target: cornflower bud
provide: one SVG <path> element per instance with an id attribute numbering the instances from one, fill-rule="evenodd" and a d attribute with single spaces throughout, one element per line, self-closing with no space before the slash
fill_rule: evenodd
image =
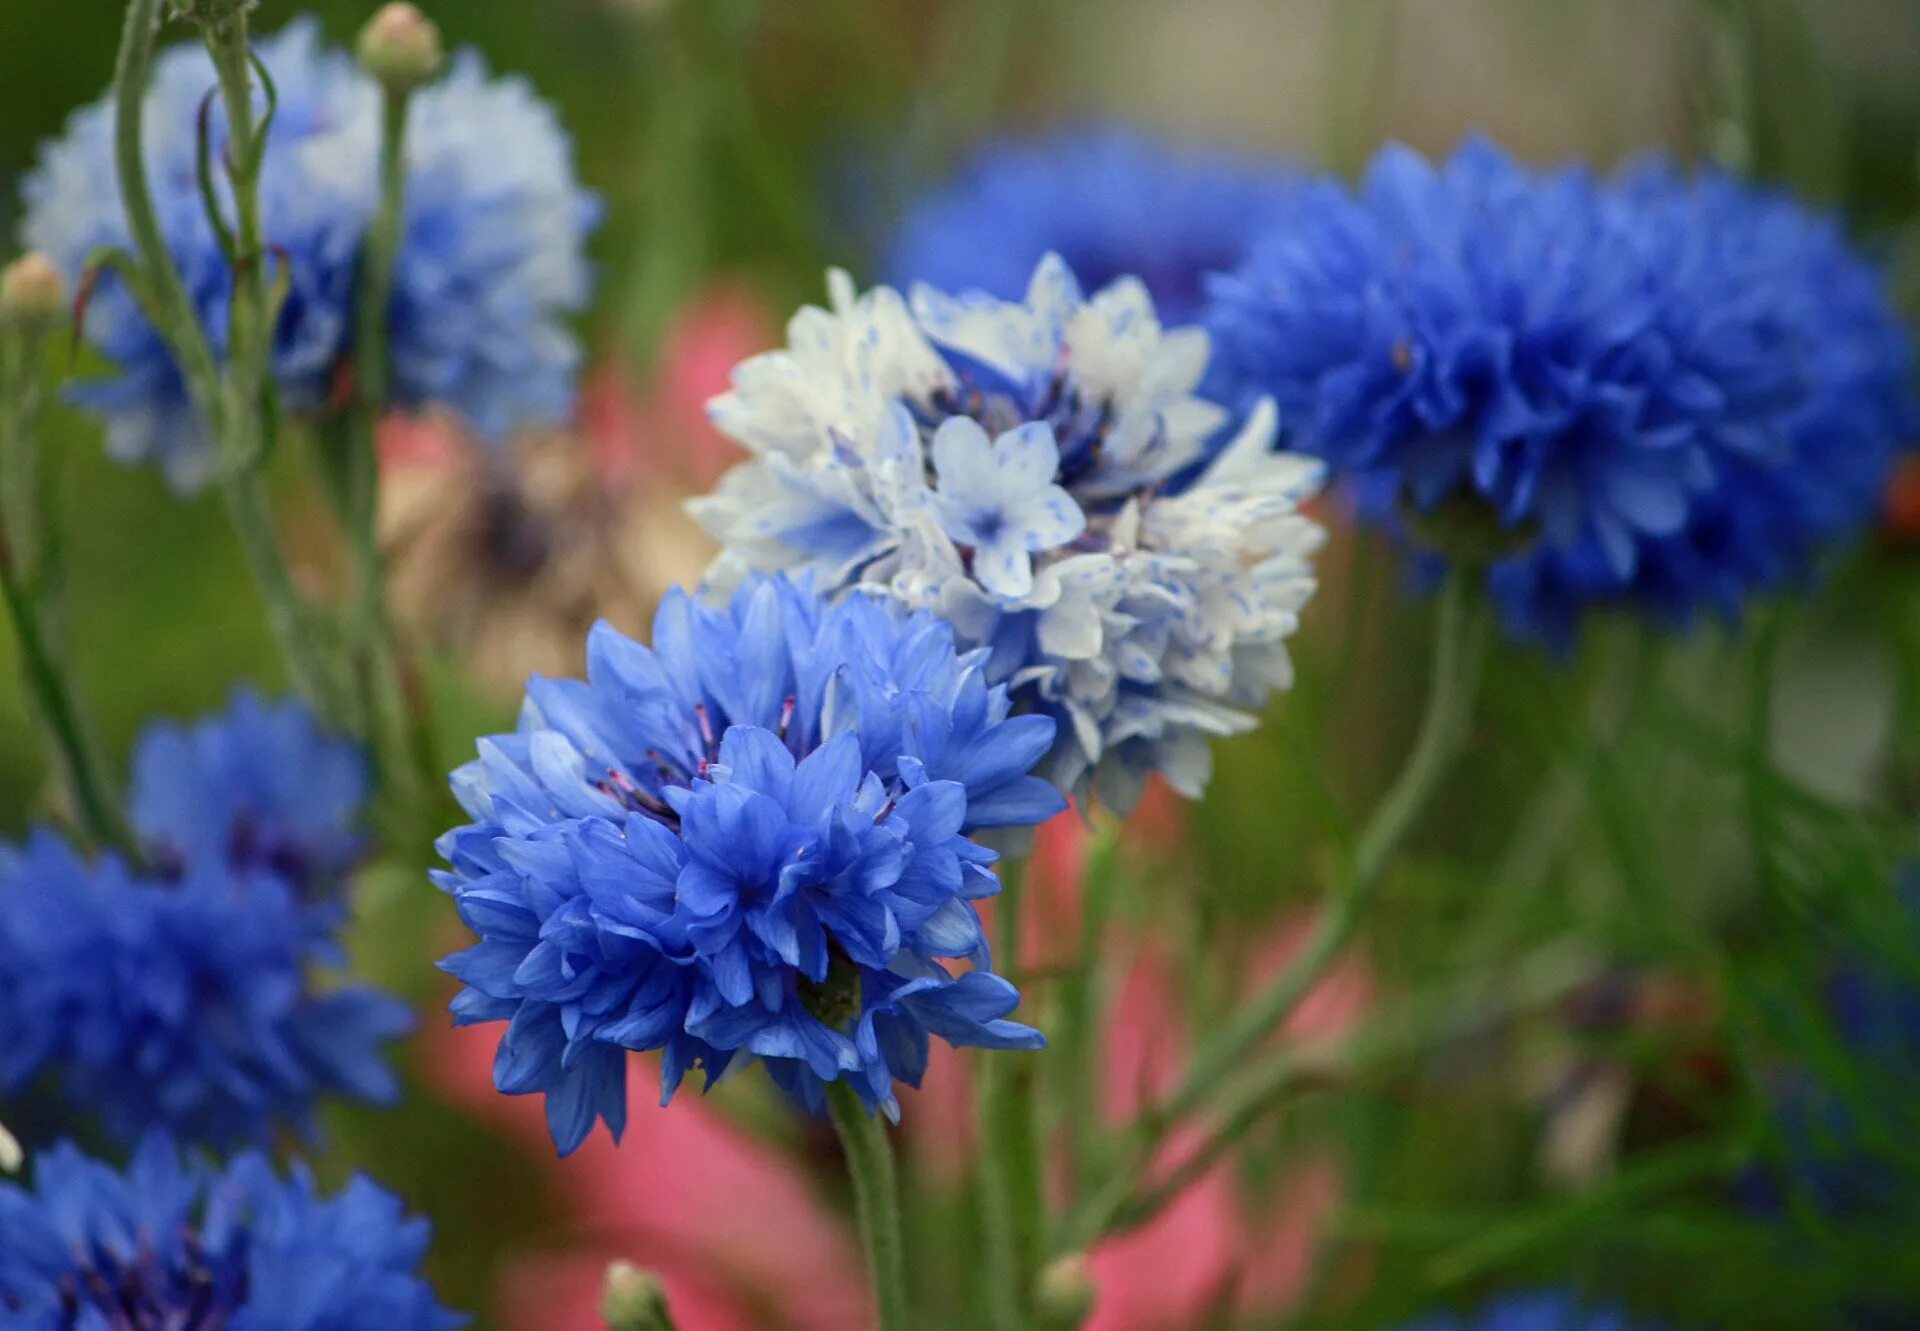
<path id="1" fill-rule="evenodd" d="M 358 59 L 364 68 L 392 91 L 405 92 L 433 80 L 443 64 L 443 49 L 439 29 L 413 4 L 402 0 L 385 4 L 362 29 L 357 45 Z"/>

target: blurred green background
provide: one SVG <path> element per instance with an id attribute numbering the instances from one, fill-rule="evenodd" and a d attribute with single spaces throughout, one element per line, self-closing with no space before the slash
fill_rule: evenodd
<path id="1" fill-rule="evenodd" d="M 1844 209 L 1869 244 L 1910 275 L 1920 140 L 1920 4 L 1910 0 L 1183 0 L 763 0 L 444 0 L 425 6 L 454 43 L 474 45 L 555 100 L 579 144 L 582 174 L 610 203 L 590 345 L 643 376 L 670 317 L 719 273 L 746 279 L 781 311 L 815 296 L 829 261 L 861 271 L 892 216 L 983 134 L 1102 116 L 1352 170 L 1383 137 L 1438 151 L 1481 128 L 1526 157 L 1613 160 L 1647 148 L 1717 156 Z M 1572 1208 L 1535 1170 L 1536 1106 L 1512 1090 L 1540 1045 L 1578 1036 L 1522 1033 L 1449 1066 L 1304 1102 L 1255 1143 L 1248 1179 L 1307 1139 L 1339 1141 L 1352 1201 L 1338 1234 L 1356 1263 L 1334 1264 L 1323 1292 L 1344 1310 L 1323 1325 L 1373 1325 L 1439 1295 L 1519 1280 L 1594 1276 L 1673 1315 L 1747 1327 L 1819 1327 L 1861 1264 L 1899 1262 L 1897 1234 L 1834 1242 L 1782 1291 L 1752 1277 L 1771 1240 L 1669 1158 L 1704 1141 L 1765 1139 L 1752 1122 L 1760 1074 L 1742 1060 L 1791 1044 L 1763 1018 L 1776 991 L 1799 993 L 1834 946 L 1882 936 L 1890 869 L 1920 810 L 1920 556 L 1873 539 L 1809 602 L 1762 608 L 1748 627 L 1778 648 L 1765 694 L 1754 693 L 1752 640 L 1707 627 L 1677 647 L 1607 624 L 1571 663 L 1506 653 L 1493 669 L 1470 769 L 1391 886 L 1370 939 L 1383 990 L 1418 996 L 1570 935 L 1644 971 L 1683 971 L 1710 994 L 1710 1076 L 1665 1034 L 1591 1037 L 1658 1085 L 1663 1112 L 1635 1124 L 1654 1166 Z M 1423 680 L 1427 610 L 1405 596 L 1387 551 L 1342 536 L 1301 640 L 1301 683 L 1259 735 L 1223 746 L 1214 789 L 1181 840 L 1158 850 L 1124 908 L 1191 951 L 1192 1007 L 1203 1019 L 1232 993 L 1249 929 L 1317 896 L 1344 833 L 1379 790 L 1405 744 Z M 109 466 L 85 422 L 59 413 L 50 428 L 66 469 L 78 665 L 111 753 L 121 756 L 144 718 L 210 711 L 238 679 L 278 683 L 270 644 L 216 502 L 177 503 L 153 475 Z M 394 1114 L 340 1114 L 330 1172 L 357 1158 L 434 1212 L 437 1268 L 451 1303 L 482 1308 L 498 1253 L 549 1224 L 539 1163 L 426 1099 Z M 0 180 L 14 181 L 67 114 L 105 88 L 120 16 L 116 4 L 0 0 Z M 426 1000 L 445 911 L 419 878 L 423 848 L 369 877 L 360 954 L 373 977 Z M 16 835 L 40 806 L 43 776 L 11 669 L 0 671 L 0 827 Z M 448 750 L 510 721 L 512 704 L 461 685 L 457 661 L 437 670 Z M 344 42 L 372 8 L 355 0 L 262 0 L 263 29 L 310 10 Z M 291 460 L 279 478 L 297 545 L 303 474 Z M 1569 771 L 1586 796 L 1567 798 L 1545 774 Z M 926 1270 L 966 1301 L 962 1272 Z M 749 1091 L 728 1106 L 764 1122 Z M 1528 839 L 1552 815 L 1563 839 Z"/>

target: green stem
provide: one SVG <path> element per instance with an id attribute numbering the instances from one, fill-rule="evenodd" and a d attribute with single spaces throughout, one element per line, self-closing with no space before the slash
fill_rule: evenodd
<path id="1" fill-rule="evenodd" d="M 1407 835 L 1439 786 L 1441 776 L 1466 742 L 1486 627 L 1468 604 L 1472 592 L 1469 573 L 1455 572 L 1442 594 L 1427 707 L 1408 759 L 1359 836 L 1346 880 L 1318 919 L 1311 936 L 1285 969 L 1201 1048 L 1163 1110 L 1167 1118 L 1177 1118 L 1195 1108 L 1210 1088 L 1291 1015 L 1355 932 Z"/>
<path id="2" fill-rule="evenodd" d="M 1028 1311 L 1039 1262 L 1042 1221 L 1041 1183 L 1033 1099 L 1033 1069 L 1029 1063 L 987 1051 L 977 1061 L 980 1124 L 979 1189 L 985 1236 L 986 1285 L 992 1324 L 997 1331 L 1023 1331 L 1029 1324 Z M 1020 922 L 1024 895 L 1024 866 L 1010 859 L 1001 863 L 1002 890 L 996 903 L 1001 966 L 1018 972 Z"/>
<path id="3" fill-rule="evenodd" d="M 1585 952 L 1555 947 L 1513 964 L 1497 991 L 1490 994 L 1480 976 L 1462 986 L 1450 986 L 1409 1016 L 1398 1020 L 1377 1018 L 1366 1029 L 1337 1047 L 1320 1046 L 1288 1050 L 1264 1062 L 1222 1090 L 1210 1108 L 1215 1123 L 1207 1137 L 1166 1176 L 1140 1189 L 1104 1218 L 1106 1233 L 1123 1230 L 1149 1221 L 1187 1187 L 1208 1173 L 1255 1125 L 1292 1096 L 1315 1087 L 1349 1085 L 1376 1070 L 1404 1069 L 1407 1059 L 1481 1036 L 1525 1013 L 1554 1005 L 1602 973 L 1601 963 Z"/>
<path id="4" fill-rule="evenodd" d="M 1298 1008 L 1354 935 L 1401 846 L 1440 784 L 1440 778 L 1466 741 L 1486 629 L 1483 616 L 1470 606 L 1473 576 L 1470 570 L 1455 570 L 1441 596 L 1429 696 L 1415 742 L 1404 765 L 1359 836 L 1347 875 L 1316 921 L 1311 934 L 1286 967 L 1200 1047 L 1175 1090 L 1135 1130 L 1127 1160 L 1089 1204 L 1068 1239 L 1077 1247 L 1091 1243 L 1116 1220 L 1148 1171 L 1168 1128 L 1207 1102 L 1215 1089 Z"/>
<path id="5" fill-rule="evenodd" d="M 0 589 L 18 642 L 22 672 L 40 724 L 77 818 L 95 843 L 132 853 L 135 845 L 105 780 L 80 708 L 71 689 L 73 674 L 63 656 L 60 631 L 53 621 L 50 516 L 47 490 L 40 484 L 38 447 L 33 430 L 42 390 L 36 356 L 38 340 L 18 331 L 0 334 Z"/>
<path id="6" fill-rule="evenodd" d="M 100 845 L 131 851 L 133 844 L 115 801 L 108 796 L 76 702 L 68 686 L 69 677 L 43 634 L 41 622 L 32 599 L 16 575 L 12 554 L 0 535 L 0 585 L 17 638 L 25 681 L 58 753 L 58 761 L 77 816 L 90 838 Z"/>
<path id="7" fill-rule="evenodd" d="M 854 1193 L 857 1216 L 874 1291 L 880 1331 L 907 1331 L 912 1326 L 906 1295 L 903 1247 L 895 1163 L 884 1124 L 867 1110 L 855 1090 L 843 1079 L 832 1082 L 827 1089 L 828 1111 L 844 1152 Z"/>
<path id="8" fill-rule="evenodd" d="M 287 570 L 257 471 L 263 439 L 263 403 L 271 335 L 258 211 L 256 133 L 251 104 L 251 75 L 244 19 L 236 17 L 207 35 L 230 119 L 230 168 L 237 218 L 238 271 L 228 371 L 225 378 L 174 263 L 154 209 L 144 168 L 143 109 L 159 22 L 159 0 L 130 0 L 115 74 L 115 162 L 123 209 L 160 332 L 180 367 L 196 410 L 220 448 L 226 505 L 267 610 L 270 627 L 295 687 L 330 715 L 338 715 L 340 698 L 314 638 L 311 614 Z"/>
<path id="9" fill-rule="evenodd" d="M 212 432 L 219 434 L 218 365 L 171 256 L 148 190 L 142 138 L 144 103 L 159 23 L 159 0 L 130 0 L 115 72 L 115 160 L 117 181 L 133 247 L 156 308 L 161 333 L 177 359 L 194 402 Z"/>
<path id="10" fill-rule="evenodd" d="M 404 236 L 405 196 L 405 141 L 410 101 L 408 92 L 390 87 L 384 90 L 378 209 L 370 230 L 357 303 L 354 357 L 357 396 L 352 424 L 345 441 L 343 513 L 353 568 L 348 628 L 372 742 L 384 777 L 397 793 L 403 810 L 414 811 L 422 805 L 432 775 L 415 760 L 431 763 L 416 752 L 414 726 L 399 651 L 385 601 L 386 571 L 378 540 L 378 424 L 388 402 L 391 381 L 389 315 L 398 255 Z"/>

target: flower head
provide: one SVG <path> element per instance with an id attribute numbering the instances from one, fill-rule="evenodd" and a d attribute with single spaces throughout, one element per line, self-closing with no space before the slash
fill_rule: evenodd
<path id="1" fill-rule="evenodd" d="M 182 878 L 167 883 L 140 879 L 110 855 L 90 864 L 52 833 L 41 831 L 0 860 L 0 1089 L 14 1094 L 48 1076 L 75 1108 L 97 1116 L 110 1136 L 129 1141 L 156 1125 L 214 1145 L 263 1140 L 279 1125 L 310 1128 L 315 1097 L 335 1093 L 373 1101 L 391 1101 L 398 1087 L 383 1058 L 383 1046 L 411 1025 L 406 1007 L 370 989 L 310 986 L 310 963 L 327 955 L 308 908 L 272 874 L 232 875 L 223 864 L 188 863 Z"/>
<path id="2" fill-rule="evenodd" d="M 562 320 L 585 305 L 591 282 L 581 249 L 598 207 L 574 179 L 570 146 L 552 111 L 519 80 L 491 80 L 478 57 L 465 53 L 444 81 L 416 94 L 409 117 L 405 233 L 398 257 L 389 325 L 397 404 L 445 403 L 490 435 L 559 418 L 569 410 L 578 349 Z M 378 204 L 380 88 L 348 53 L 323 47 L 315 24 L 299 21 L 257 47 L 278 94 L 259 185 L 263 225 L 289 289 L 272 348 L 272 369 L 285 409 L 304 414 L 324 407 L 349 352 L 361 253 Z M 212 478 L 218 458 L 191 406 L 173 357 L 123 284 L 109 273 L 88 302 L 85 335 L 115 365 L 116 377 L 85 389 L 81 400 L 107 418 L 109 451 L 124 462 L 156 462 L 177 491 L 196 491 Z M 198 169 L 201 109 L 216 82 L 210 59 L 198 44 L 165 51 L 155 63 L 145 115 L 150 190 L 170 252 L 215 349 L 224 350 L 234 271 L 205 208 Z M 23 237 L 76 283 L 97 250 L 129 243 L 114 170 L 112 110 L 105 102 L 79 111 L 24 185 Z M 207 108 L 214 161 L 227 131 L 217 97 Z"/>
<path id="3" fill-rule="evenodd" d="M 194 868 L 223 865 L 237 875 L 264 873 L 278 878 L 297 895 L 320 902 L 329 899 L 366 849 L 365 808 L 371 788 L 365 755 L 355 743 L 324 732 L 309 710 L 296 701 L 269 703 L 245 688 L 235 693 L 225 714 L 187 726 L 161 722 L 148 726 L 136 745 L 129 802 L 131 819 L 152 863 L 164 875 L 179 876 Z"/>
<path id="4" fill-rule="evenodd" d="M 745 361 L 710 410 L 717 425 L 755 454 L 692 509 L 726 547 L 713 575 L 723 583 L 750 569 L 807 568 L 823 593 L 857 587 L 948 618 L 964 646 L 990 648 L 989 677 L 1010 686 L 1020 704 L 1062 722 L 1048 775 L 1064 789 L 1094 785 L 1117 808 L 1131 807 L 1149 770 L 1160 770 L 1183 793 L 1198 794 L 1211 768 L 1207 739 L 1251 726 L 1250 712 L 1292 677 L 1285 643 L 1314 587 L 1309 559 L 1322 534 L 1296 507 L 1318 482 L 1315 463 L 1271 450 L 1273 413 L 1257 408 L 1216 456 L 1214 441 L 1228 414 L 1193 393 L 1208 363 L 1208 336 L 1196 327 L 1163 331 L 1145 286 L 1128 277 L 1087 298 L 1062 261 L 1048 256 L 1019 303 L 915 288 L 910 303 L 888 287 L 857 295 L 843 273 L 831 277 L 831 310 L 804 309 L 790 325 L 790 347 Z"/>
<path id="5" fill-rule="evenodd" d="M 977 828 L 1030 826 L 1065 806 L 1059 794 L 1027 771 L 1054 738 L 1049 718 L 1010 716 L 1006 689 L 985 682 L 982 654 L 956 655 L 946 625 L 857 595 L 830 609 L 787 579 L 750 579 L 726 605 L 705 606 L 676 591 L 659 610 L 650 649 L 601 624 L 588 639 L 587 681 L 533 679 L 517 733 L 482 740 L 479 758 L 454 774 L 455 792 L 474 821 L 441 839 L 451 869 L 436 876 L 481 942 L 442 964 L 468 986 L 452 1006 L 459 1022 L 507 1021 L 494 1073 L 503 1093 L 545 1092 L 550 1129 L 563 1154 L 577 1148 L 600 1117 L 617 1136 L 625 1123 L 625 1052 L 663 1050 L 663 1104 L 696 1063 L 713 1079 L 739 1054 L 759 1056 L 778 1083 L 808 1106 L 819 1106 L 825 1082 L 847 1078 L 872 1108 L 894 1111 L 894 1082 L 918 1085 L 932 1036 L 971 1046 L 1037 1048 L 1039 1033 L 1005 1019 L 1019 996 L 991 970 L 973 899 L 996 892 L 992 853 L 970 837 Z M 947 962 L 964 957 L 973 967 L 956 975 Z"/>
<path id="6" fill-rule="evenodd" d="M 1295 445 L 1351 475 L 1364 512 L 1390 521 L 1406 513 L 1478 525 L 1503 551 L 1489 578 L 1511 627 L 1524 636 L 1566 639 L 1590 603 L 1628 603 L 1678 621 L 1705 607 L 1733 614 L 1748 597 L 1802 572 L 1820 547 L 1869 521 L 1893 457 L 1916 423 L 1905 385 L 1910 349 L 1875 272 L 1850 249 L 1836 224 L 1786 199 L 1711 173 L 1690 179 L 1655 164 L 1603 181 L 1578 168 L 1530 171 L 1478 140 L 1438 165 L 1396 146 L 1378 155 L 1357 194 L 1329 184 L 1302 193 L 1295 214 L 1230 278 L 1216 280 L 1208 325 L 1216 337 L 1215 390 L 1273 395 Z"/>
<path id="7" fill-rule="evenodd" d="M 34 1156 L 32 1189 L 0 1182 L 0 1322 L 19 1328 L 233 1328 L 239 1331 L 450 1331 L 467 1320 L 444 1309 L 418 1270 L 431 1237 L 428 1222 L 406 1216 L 398 1199 L 360 1175 L 331 1197 L 322 1196 L 304 1165 L 282 1179 L 264 1156 L 246 1153 L 219 1170 L 183 1160 L 172 1140 L 157 1134 L 145 1138 L 124 1173 L 85 1155 L 66 1142 Z"/>
<path id="8" fill-rule="evenodd" d="M 1255 157 L 1164 142 L 1112 125 L 1062 131 L 1033 140 L 991 142 L 977 153 L 953 182 L 917 202 L 898 229 L 885 265 L 891 281 L 902 289 L 921 281 L 947 291 L 979 290 L 1008 301 L 1021 299 L 1035 264 L 1048 253 L 1058 253 L 1091 290 L 1130 275 L 1143 281 L 1162 319 L 1175 324 L 1192 323 L 1202 307 L 1204 275 L 1234 268 L 1281 213 L 1297 184 L 1293 172 Z"/>
<path id="9" fill-rule="evenodd" d="M 1403 1331 L 1652 1331 L 1648 1323 L 1634 1321 L 1621 1309 L 1594 1305 L 1557 1291 L 1510 1295 L 1492 1302 L 1474 1314 L 1428 1318 L 1408 1325 Z"/>

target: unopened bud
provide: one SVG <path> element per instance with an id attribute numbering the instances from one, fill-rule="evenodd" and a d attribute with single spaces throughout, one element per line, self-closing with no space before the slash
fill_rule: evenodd
<path id="1" fill-rule="evenodd" d="M 4 1124 L 0 1124 L 0 1173 L 14 1173 L 18 1171 L 24 1159 L 23 1153 L 16 1139 L 9 1133 Z"/>
<path id="2" fill-rule="evenodd" d="M 626 1261 L 617 1260 L 609 1263 L 604 1280 L 601 1314 L 608 1331 L 675 1331 L 662 1282 L 657 1276 Z"/>
<path id="3" fill-rule="evenodd" d="M 68 297 L 66 281 L 50 259 L 38 252 L 29 252 L 13 261 L 0 274 L 0 323 L 10 329 L 43 332 L 57 323 L 65 314 Z"/>
<path id="4" fill-rule="evenodd" d="M 361 65 L 390 90 L 405 92 L 430 81 L 438 74 L 444 58 L 439 30 L 414 4 L 395 0 L 383 6 L 363 28 L 356 47 Z"/>
<path id="5" fill-rule="evenodd" d="M 1047 1326 L 1064 1328 L 1077 1328 L 1090 1316 L 1095 1304 L 1097 1292 L 1088 1258 L 1084 1253 L 1072 1253 L 1050 1261 L 1039 1274 L 1036 1290 L 1036 1304 Z"/>

